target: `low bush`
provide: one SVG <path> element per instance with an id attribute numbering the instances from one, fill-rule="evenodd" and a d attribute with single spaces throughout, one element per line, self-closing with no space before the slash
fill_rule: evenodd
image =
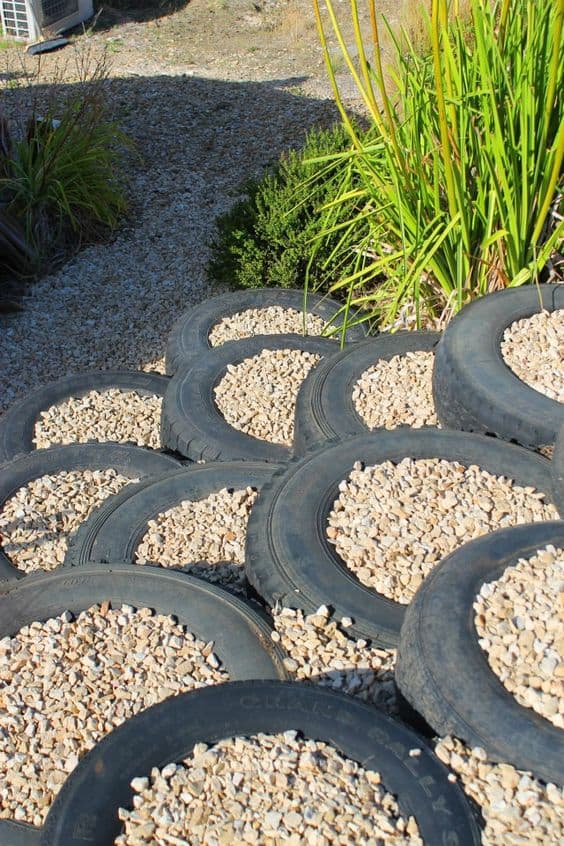
<path id="1" fill-rule="evenodd" d="M 356 219 L 357 205 L 353 190 L 349 198 L 332 208 L 334 197 L 341 195 L 343 182 L 354 186 L 355 178 L 343 170 L 341 154 L 352 146 L 345 128 L 339 125 L 327 130 L 316 129 L 310 132 L 301 151 L 291 151 L 283 155 L 273 170 L 261 179 L 249 182 L 241 189 L 245 196 L 217 221 L 218 235 L 213 245 L 208 271 L 209 280 L 237 287 L 300 287 L 306 282 L 312 290 L 326 291 L 342 276 L 353 272 L 359 260 L 354 245 L 363 239 L 365 232 L 362 221 Z M 319 220 L 323 209 L 325 223 L 331 223 L 320 236 Z"/>

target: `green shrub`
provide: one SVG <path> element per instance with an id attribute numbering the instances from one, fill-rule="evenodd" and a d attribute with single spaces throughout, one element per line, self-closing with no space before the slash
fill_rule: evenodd
<path id="1" fill-rule="evenodd" d="M 351 147 L 350 137 L 343 127 L 337 126 L 327 130 L 313 130 L 308 134 L 303 150 L 285 153 L 272 172 L 261 179 L 249 182 L 242 189 L 247 196 L 235 204 L 231 210 L 218 219 L 218 235 L 213 245 L 208 272 L 210 280 L 238 287 L 301 287 L 306 280 L 312 290 L 327 291 L 338 278 L 353 271 L 360 259 L 353 246 L 364 237 L 364 229 L 361 221 L 352 226 L 356 211 L 356 200 L 353 196 L 332 209 L 330 205 L 340 190 L 344 179 L 355 181 L 350 175 L 343 173 L 341 153 Z M 327 227 L 320 237 L 319 221 L 322 210 Z"/>
<path id="2" fill-rule="evenodd" d="M 320 33 L 337 102 L 355 149 L 353 157 L 343 157 L 342 168 L 362 186 L 357 200 L 372 210 L 366 221 L 369 230 L 361 247 L 366 260 L 358 274 L 342 274 L 333 290 L 348 292 L 350 300 L 389 327 L 408 308 L 419 323 L 451 315 L 472 299 L 496 289 L 534 281 L 562 245 L 564 222 L 557 206 L 562 195 L 562 164 L 564 155 L 563 78 L 564 58 L 562 35 L 564 0 L 470 0 L 471 19 L 459 17 L 459 0 L 432 0 L 428 25 L 430 52 L 422 56 L 406 37 L 396 40 L 397 91 L 389 95 L 380 61 L 380 39 L 374 0 L 368 0 L 373 22 L 370 55 L 357 26 L 358 66 L 352 57 L 341 34 L 333 0 L 326 0 L 327 12 L 344 57 L 370 115 L 375 132 L 370 140 L 360 137 L 348 117 L 338 91 L 318 0 L 314 0 Z M 351 186 L 342 181 L 340 198 L 346 207 Z M 349 0 L 353 21 L 358 21 L 358 0 Z M 330 218 L 320 228 L 332 229 Z"/>
<path id="3" fill-rule="evenodd" d="M 32 277 L 47 269 L 52 261 L 78 248 L 82 243 L 98 239 L 116 227 L 127 207 L 120 166 L 123 151 L 130 144 L 108 116 L 105 93 L 106 69 L 100 62 L 89 78 L 85 80 L 61 103 L 48 99 L 38 115 L 36 106 L 16 141 L 10 135 L 7 123 L 0 113 L 0 210 L 2 214 L 0 237 L 0 268 Z"/>

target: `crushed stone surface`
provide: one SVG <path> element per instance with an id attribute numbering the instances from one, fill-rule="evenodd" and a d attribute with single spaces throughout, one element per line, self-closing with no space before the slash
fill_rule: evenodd
<path id="1" fill-rule="evenodd" d="M 176 693 L 230 680 L 215 651 L 213 642 L 206 644 L 171 617 L 154 613 L 150 608 L 135 609 L 127 605 L 112 610 L 108 601 L 73 616 L 68 610 L 57 617 L 23 627 L 12 637 L 0 639 L 0 816 L 41 825 L 54 798 L 82 755 L 107 733 L 138 712 Z"/>
<path id="2" fill-rule="evenodd" d="M 353 389 L 352 398 L 356 410 L 369 429 L 380 428 L 392 429 L 403 424 L 416 428 L 428 425 L 439 426 L 434 406 L 432 391 L 432 377 L 434 362 L 434 353 L 430 351 L 416 351 L 394 356 L 388 360 L 380 360 L 363 372 Z"/>
<path id="3" fill-rule="evenodd" d="M 56 474 L 42 476 L 21 487 L 16 494 L 4 503 L 0 511 L 0 539 L 3 551 L 17 568 L 27 573 L 39 570 L 53 570 L 64 562 L 69 538 L 94 509 L 110 496 L 118 493 L 125 485 L 139 481 L 119 474 L 114 468 L 103 470 L 62 471 Z"/>
<path id="4" fill-rule="evenodd" d="M 527 772 L 519 770 L 507 763 L 498 764 L 488 760 L 486 752 L 480 747 L 470 748 L 456 738 L 448 737 L 440 739 L 435 748 L 436 755 L 458 776 L 464 791 L 478 803 L 485 821 L 485 829 L 482 835 L 482 846 L 545 846 L 564 842 L 564 789 L 552 784 L 544 784 Z"/>
<path id="5" fill-rule="evenodd" d="M 228 365 L 225 375 L 214 389 L 216 406 L 228 423 L 236 429 L 259 439 L 287 446 L 292 446 L 294 434 L 294 418 L 297 395 L 303 381 L 311 370 L 321 360 L 321 356 L 302 350 L 281 349 L 277 350 L 264 350 L 259 354 L 243 361 L 237 365 Z"/>
<path id="6" fill-rule="evenodd" d="M 328 517 L 326 535 L 347 566 L 361 582 L 396 602 L 408 604 L 424 578 L 444 557 L 464 543 L 497 529 L 528 522 L 558 519 L 558 513 L 553 505 L 545 502 L 545 494 L 530 487 L 523 487 L 504 477 L 493 475 L 475 465 L 466 467 L 456 462 L 439 459 L 406 459 L 396 464 L 390 461 L 367 467 L 357 460 L 349 477 L 339 484 L 340 493 Z"/>
<path id="7" fill-rule="evenodd" d="M 353 622 L 350 618 L 334 619 L 326 606 L 322 606 L 313 614 L 306 615 L 302 610 L 287 608 L 273 608 L 274 630 L 271 634 L 272 639 L 284 648 L 288 656 L 284 661 L 286 669 L 298 680 L 308 680 L 320 685 L 351 695 L 365 702 L 383 707 L 390 713 L 397 714 L 396 691 L 393 674 L 396 656 L 396 649 L 378 648 L 348 633 L 347 629 Z"/>
<path id="8" fill-rule="evenodd" d="M 210 331 L 208 336 L 209 342 L 212 347 L 218 346 L 232 340 L 239 340 L 257 335 L 285 334 L 289 333 L 305 335 L 322 335 L 326 324 L 322 318 L 310 313 L 304 314 L 296 309 L 279 306 L 271 306 L 263 308 L 249 309 L 224 318 L 216 323 Z"/>
<path id="9" fill-rule="evenodd" d="M 252 507 L 258 495 L 256 490 L 250 487 L 243 490 L 229 490 L 225 488 L 201 500 L 185 500 L 149 521 L 146 532 L 136 550 L 135 561 L 139 564 L 157 564 L 164 567 L 182 567 L 185 572 L 242 592 L 246 592 L 247 582 L 243 566 L 247 524 Z"/>
<path id="10" fill-rule="evenodd" d="M 223 740 L 209 747 L 202 743 L 195 746 L 191 757 L 178 764 L 173 763 L 132 780 L 133 810 L 120 809 L 119 815 L 125 830 L 114 842 L 116 846 L 164 846 L 187 843 L 214 846 L 231 843 L 275 845 L 348 846 L 353 843 L 368 846 L 379 843 L 424 846 L 415 819 L 401 817 L 395 797 L 387 792 L 379 772 L 364 769 L 326 743 L 299 738 L 297 731 L 290 730 L 280 734 L 260 734 Z"/>
<path id="11" fill-rule="evenodd" d="M 551 312 L 543 311 L 526 318 L 514 322 L 505 330 L 501 346 L 502 357 L 509 368 L 524 382 L 535 390 L 560 403 L 564 403 L 564 308 Z"/>
<path id="12" fill-rule="evenodd" d="M 490 667 L 520 704 L 532 709 L 558 727 L 564 730 L 564 549 L 549 546 L 527 559 L 521 559 L 513 566 L 508 567 L 499 579 L 483 584 L 474 605 L 476 626 L 480 645 L 487 654 Z"/>
<path id="13" fill-rule="evenodd" d="M 102 391 L 94 390 L 80 397 L 73 397 L 42 412 L 36 423 L 33 442 L 37 448 L 46 448 L 54 444 L 67 444 L 92 440 L 131 443 L 156 449 L 160 448 L 160 422 L 162 398 L 155 395 L 146 395 L 133 391 L 123 391 L 116 388 Z"/>

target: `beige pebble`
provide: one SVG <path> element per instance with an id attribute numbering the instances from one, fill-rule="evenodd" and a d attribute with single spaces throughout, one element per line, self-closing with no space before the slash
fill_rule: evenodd
<path id="1" fill-rule="evenodd" d="M 552 312 L 542 311 L 531 316 L 512 323 L 505 331 L 501 345 L 501 353 L 506 364 L 522 381 L 539 392 L 560 403 L 564 403 L 564 308 Z"/>
<path id="2" fill-rule="evenodd" d="M 248 309 L 226 317 L 214 324 L 208 335 L 209 342 L 212 347 L 218 346 L 233 340 L 239 340 L 257 335 L 286 334 L 297 334 L 318 336 L 323 334 L 326 324 L 323 319 L 310 313 L 304 314 L 296 309 L 277 306 L 270 306 L 264 308 Z"/>

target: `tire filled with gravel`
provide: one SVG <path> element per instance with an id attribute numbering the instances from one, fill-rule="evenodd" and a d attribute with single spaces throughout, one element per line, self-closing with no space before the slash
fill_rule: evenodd
<path id="1" fill-rule="evenodd" d="M 335 343 L 327 339 L 289 335 L 255 337 L 227 343 L 210 352 L 185 370 L 179 372 L 172 378 L 164 399 L 161 432 L 162 444 L 193 460 L 257 460 L 275 462 L 288 460 L 294 435 L 294 414 L 297 395 L 304 378 L 323 357 L 334 353 Z"/>
<path id="2" fill-rule="evenodd" d="M 0 723 L 4 738 L 0 755 L 1 816 L 41 825 L 54 798 L 84 753 L 116 726 L 147 707 L 180 692 L 261 672 L 274 677 L 285 674 L 275 645 L 265 648 L 261 643 L 269 628 L 249 607 L 224 592 L 187 577 L 116 565 L 110 570 L 84 569 L 79 580 L 60 574 L 31 578 L 14 586 L 0 600 L 3 621 L 0 642 L 3 708 Z"/>
<path id="3" fill-rule="evenodd" d="M 321 335 L 325 332 L 336 332 L 335 339 L 341 338 L 342 316 L 338 314 L 343 305 L 325 296 L 309 293 L 305 296 L 303 290 L 264 288 L 229 293 L 207 299 L 185 312 L 175 324 L 169 336 L 166 354 L 166 372 L 171 375 L 203 357 L 213 348 L 230 341 L 240 340 L 258 335 L 293 333 L 308 336 Z M 358 341 L 366 336 L 364 325 L 356 325 L 347 329 L 346 341 Z"/>
<path id="4" fill-rule="evenodd" d="M 245 564 L 250 582 L 272 607 L 277 603 L 312 613 L 322 604 L 333 608 L 337 616 L 352 619 L 351 633 L 386 647 L 396 646 L 405 607 L 424 578 L 441 559 L 466 541 L 504 526 L 558 518 L 558 512 L 552 503 L 549 463 L 543 458 L 518 447 L 485 437 L 426 428 L 369 434 L 330 444 L 291 462 L 266 485 L 250 516 Z"/>
<path id="5" fill-rule="evenodd" d="M 259 462 L 221 462 L 190 466 L 177 473 L 136 485 L 109 499 L 84 522 L 70 543 L 65 562 L 71 566 L 116 560 L 178 569 L 243 594 L 247 594 L 248 586 L 243 564 L 248 516 L 263 485 L 269 479 L 278 466 Z"/>
<path id="6" fill-rule="evenodd" d="M 162 399 L 169 380 L 160 374 L 131 371 L 100 371 L 63 377 L 33 392 L 11 407 L 0 419 L 0 462 L 10 460 L 21 454 L 58 444 L 85 443 L 92 440 L 131 443 L 156 449 L 160 448 L 160 420 Z"/>
<path id="7" fill-rule="evenodd" d="M 564 522 L 548 522 L 505 529 L 464 545 L 444 561 L 425 582 L 408 608 L 401 634 L 396 679 L 402 694 L 439 734 L 456 736 L 470 745 L 483 747 L 490 760 L 504 762 L 532 773 L 543 781 L 564 786 L 564 733 L 561 727 L 564 704 L 562 697 L 562 628 L 554 612 L 562 598 L 562 559 L 559 553 L 564 543 Z"/>
<path id="8" fill-rule="evenodd" d="M 259 681 L 221 686 L 214 697 L 212 688 L 173 698 L 141 714 L 108 736 L 85 759 L 78 775 L 68 780 L 45 824 L 44 841 L 49 846 L 74 846 L 80 842 L 73 832 L 89 814 L 93 846 L 105 844 L 196 842 L 207 843 L 228 842 L 255 843 L 285 842 L 294 843 L 373 843 L 375 831 L 392 843 L 449 842 L 476 844 L 481 840 L 476 820 L 458 785 L 449 782 L 445 769 L 429 750 L 419 747 L 416 735 L 377 710 L 333 692 L 306 685 Z M 446 813 L 436 814 L 431 805 L 439 803 Z M 103 779 L 98 769 L 104 760 Z M 409 755 L 418 746 L 418 754 Z"/>
<path id="9" fill-rule="evenodd" d="M 536 450 L 553 445 L 560 427 L 564 424 L 564 405 L 559 399 L 562 388 L 564 286 L 555 283 L 506 289 L 478 299 L 466 306 L 448 325 L 437 348 L 433 382 L 435 406 L 441 424 L 450 428 L 489 433 Z"/>
<path id="10" fill-rule="evenodd" d="M 294 452 L 302 455 L 307 449 L 331 439 L 348 437 L 378 428 L 393 429 L 399 426 L 419 427 L 438 424 L 432 394 L 432 375 L 434 363 L 434 351 L 440 338 L 439 333 L 425 332 L 399 332 L 392 334 L 382 334 L 347 347 L 320 363 L 304 382 L 298 396 L 296 408 Z"/>
<path id="11" fill-rule="evenodd" d="M 6 579 L 17 578 L 37 570 L 51 570 L 59 566 L 64 560 L 69 540 L 93 509 L 110 496 L 128 485 L 150 476 L 180 469 L 180 461 L 162 453 L 130 445 L 106 444 L 73 444 L 31 452 L 16 459 L 3 467 L 0 482 L 0 577 Z"/>

